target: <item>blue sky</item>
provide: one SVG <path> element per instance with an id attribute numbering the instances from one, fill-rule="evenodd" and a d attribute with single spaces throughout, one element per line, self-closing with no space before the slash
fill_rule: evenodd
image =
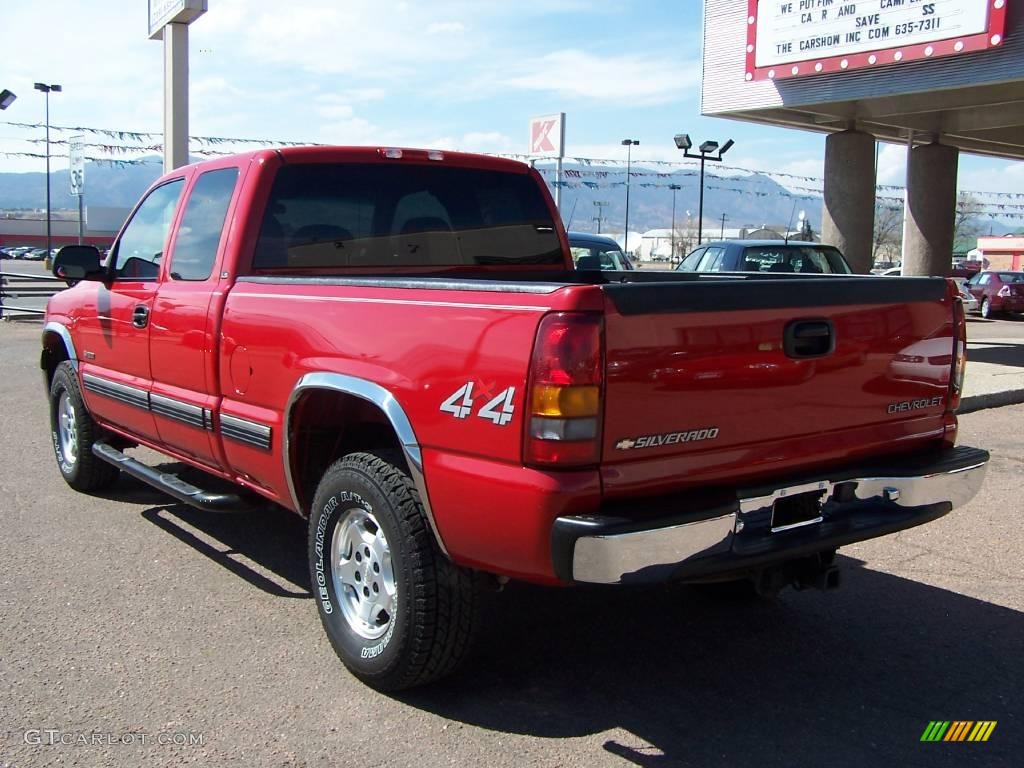
<path id="1" fill-rule="evenodd" d="M 209 12 L 191 26 L 191 134 L 337 143 L 424 146 L 503 153 L 525 153 L 529 117 L 561 111 L 567 112 L 567 154 L 580 157 L 625 158 L 621 138 L 640 139 L 633 159 L 678 160 L 671 136 L 685 130 L 697 139 L 737 140 L 728 159 L 733 165 L 816 176 L 822 173 L 824 136 L 812 133 L 770 128 L 699 116 L 701 4 L 698 0 L 517 0 L 513 3 L 476 0 L 432 0 L 428 3 L 391 0 L 209 0 Z M 32 3 L 7 3 L 4 12 L 3 83 L 19 97 L 0 120 L 33 123 L 43 120 L 43 95 L 32 90 L 34 80 L 62 84 L 65 92 L 51 95 L 51 123 L 140 131 L 162 131 L 162 43 L 146 39 L 146 0 L 42 0 Z M 961 188 L 1024 192 L 1024 163 L 961 156 Z M 0 152 L 40 151 L 25 140 L 43 133 L 0 124 Z M 882 152 L 880 183 L 902 183 L 904 147 L 886 146 Z M 42 170 L 42 161 L 0 156 L 0 171 Z"/>

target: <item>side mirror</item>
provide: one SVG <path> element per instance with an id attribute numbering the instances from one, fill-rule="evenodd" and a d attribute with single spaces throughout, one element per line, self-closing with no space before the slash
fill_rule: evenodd
<path id="1" fill-rule="evenodd" d="M 105 270 L 101 267 L 99 250 L 93 246 L 85 245 L 69 245 L 61 248 L 55 257 L 52 268 L 52 272 L 56 277 L 71 282 L 86 280 L 102 281 L 105 276 Z"/>

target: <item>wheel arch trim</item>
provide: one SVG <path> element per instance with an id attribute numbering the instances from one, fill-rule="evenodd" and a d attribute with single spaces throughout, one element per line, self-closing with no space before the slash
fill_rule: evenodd
<path id="1" fill-rule="evenodd" d="M 60 337 L 68 354 L 73 367 L 77 372 L 79 364 L 79 359 L 69 331 L 64 324 L 53 321 L 49 321 L 44 325 L 42 334 L 44 341 L 48 334 L 54 333 Z"/>
<path id="2" fill-rule="evenodd" d="M 311 390 L 329 390 L 356 397 L 371 403 L 381 411 L 396 433 L 432 532 L 441 551 L 448 557 L 448 553 L 435 521 L 424 476 L 422 453 L 411 424 L 405 411 L 391 392 L 378 384 L 367 380 L 343 374 L 328 372 L 309 372 L 300 377 L 289 396 L 284 415 L 283 444 L 283 459 L 288 488 L 295 510 L 301 514 L 302 508 L 292 469 L 291 424 L 294 407 L 303 394 Z"/>

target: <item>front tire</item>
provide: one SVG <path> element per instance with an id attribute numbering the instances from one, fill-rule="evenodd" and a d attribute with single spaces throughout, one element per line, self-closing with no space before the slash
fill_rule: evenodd
<path id="1" fill-rule="evenodd" d="M 93 420 L 86 407 L 80 391 L 76 372 L 70 361 L 62 361 L 56 368 L 51 384 L 50 393 L 51 436 L 58 466 L 65 481 L 76 490 L 84 492 L 98 491 L 110 486 L 117 480 L 119 473 L 117 468 L 103 461 L 92 453 L 92 446 L 101 438 L 101 429 Z"/>
<path id="2" fill-rule="evenodd" d="M 339 658 L 356 677 L 378 691 L 397 691 L 434 681 L 452 672 L 468 652 L 478 629 L 482 592 L 476 575 L 451 563 L 439 550 L 410 477 L 394 463 L 374 454 L 355 453 L 336 461 L 325 473 L 315 494 L 309 528 L 309 559 L 312 586 L 322 624 Z"/>

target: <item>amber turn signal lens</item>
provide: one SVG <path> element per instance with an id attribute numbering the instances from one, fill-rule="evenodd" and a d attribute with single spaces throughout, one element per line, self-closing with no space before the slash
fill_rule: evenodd
<path id="1" fill-rule="evenodd" d="M 531 413 L 537 416 L 570 418 L 594 416 L 598 415 L 600 400 L 600 387 L 591 385 L 564 386 L 554 385 L 535 385 L 532 394 Z"/>

